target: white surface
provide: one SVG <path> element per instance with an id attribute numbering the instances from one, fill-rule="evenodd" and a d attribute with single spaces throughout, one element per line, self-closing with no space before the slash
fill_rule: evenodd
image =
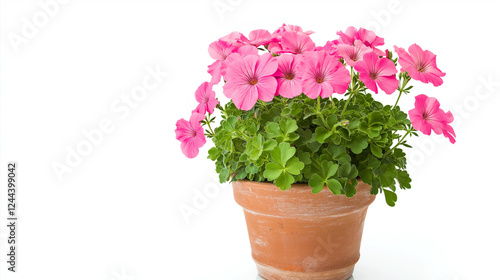
<path id="1" fill-rule="evenodd" d="M 273 30 L 283 23 L 297 24 L 317 32 L 312 37 L 319 44 L 336 37 L 335 33 L 351 25 L 375 28 L 391 50 L 394 43 L 405 48 L 415 42 L 437 54 L 437 65 L 447 74 L 442 87 L 414 83 L 413 95 L 423 93 L 438 97 L 444 109 L 453 109 L 458 120 L 454 125 L 458 136 L 456 145 L 434 142 L 427 138 L 411 139 L 420 152 L 413 153 L 413 190 L 398 191 L 399 200 L 395 208 L 387 207 L 382 196 L 370 207 L 366 221 L 360 259 L 354 273 L 356 280 L 447 280 L 498 279 L 500 258 L 500 193 L 497 175 L 500 168 L 499 92 L 500 28 L 497 1 L 365 1 L 254 1 L 242 0 L 170 1 L 69 1 L 15 53 L 7 34 L 22 32 L 24 18 L 31 18 L 42 10 L 37 1 L 0 1 L 0 157 L 0 240 L 0 280 L 36 280 L 222 279 L 253 280 L 257 274 L 250 253 L 243 213 L 232 197 L 231 189 L 214 182 L 214 165 L 204 158 L 209 147 L 202 148 L 199 159 L 189 161 L 181 153 L 174 132 L 176 119 L 189 117 L 190 110 L 195 107 L 194 91 L 208 76 L 206 66 L 212 62 L 206 51 L 210 42 L 234 30 L 246 33 L 257 28 Z M 19 161 L 19 270 L 15 275 L 5 270 L 5 167 L 8 160 Z M 113 122 L 113 129 L 60 183 L 52 168 L 53 161 L 65 162 L 67 145 L 72 148 L 85 139 L 81 131 L 96 129 L 105 118 Z M 120 95 L 127 96 L 148 74 L 146 67 L 156 65 L 170 74 L 127 114 L 110 109 L 113 104 L 123 106 Z M 214 195 L 186 222 L 179 209 L 190 205 L 204 187 Z M 480 80 L 490 76 L 496 83 L 487 96 Z M 232 5 L 220 18 L 213 3 Z M 410 109 L 414 98 L 402 98 L 402 108 Z M 379 94 L 378 99 L 392 104 L 396 97 Z M 481 94 L 481 100 L 473 95 L 477 88 Z"/>

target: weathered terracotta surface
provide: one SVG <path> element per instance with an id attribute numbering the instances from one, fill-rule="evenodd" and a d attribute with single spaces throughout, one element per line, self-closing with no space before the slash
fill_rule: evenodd
<path id="1" fill-rule="evenodd" d="M 311 188 L 306 185 L 300 184 L 293 185 L 290 190 L 284 191 L 269 183 L 259 183 L 248 181 L 234 181 L 233 186 L 234 196 L 237 203 L 243 207 L 245 215 L 252 251 L 253 258 L 257 265 L 259 275 L 268 280 L 303 280 L 307 279 L 324 280 L 345 280 L 353 274 L 354 266 L 360 256 L 359 252 L 364 222 L 368 206 L 374 201 L 375 196 L 369 194 L 370 186 L 359 181 L 356 195 L 351 198 L 333 195 L 326 187 L 318 194 L 311 194 Z"/>

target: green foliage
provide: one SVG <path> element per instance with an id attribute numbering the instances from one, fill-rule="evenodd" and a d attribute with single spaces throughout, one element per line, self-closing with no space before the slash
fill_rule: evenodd
<path id="1" fill-rule="evenodd" d="M 208 158 L 214 161 L 221 181 L 238 180 L 245 179 L 260 182 L 272 182 L 282 190 L 287 190 L 295 183 L 307 183 L 314 194 L 326 188 L 336 195 L 355 196 L 358 179 L 372 186 L 371 194 L 383 193 L 388 205 L 393 206 L 397 199 L 396 186 L 405 189 L 411 188 L 411 180 L 406 170 L 406 155 L 398 145 L 407 145 L 402 135 L 406 133 L 412 135 L 414 131 L 406 114 L 397 107 L 385 106 L 366 93 L 362 83 L 356 83 L 356 86 L 348 90 L 349 99 L 325 98 L 311 99 L 304 95 L 289 99 L 277 96 L 270 102 L 259 102 L 249 111 L 238 110 L 231 101 L 223 107 L 219 106 L 223 113 L 221 123 L 209 136 L 216 146 L 209 150 Z"/>

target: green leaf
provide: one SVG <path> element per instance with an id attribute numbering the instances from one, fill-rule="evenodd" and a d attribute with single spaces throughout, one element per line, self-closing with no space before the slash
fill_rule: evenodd
<path id="1" fill-rule="evenodd" d="M 411 187 L 411 179 L 408 174 L 407 171 L 404 171 L 398 170 L 397 174 L 397 178 L 396 178 L 399 184 L 401 189 L 410 189 Z"/>
<path id="2" fill-rule="evenodd" d="M 347 124 L 347 128 L 350 130 L 354 130 L 357 129 L 360 124 L 360 121 L 357 119 L 353 120 L 350 120 L 348 126 Z"/>
<path id="3" fill-rule="evenodd" d="M 397 197 L 396 193 L 393 192 L 389 190 L 384 189 L 383 192 L 384 190 L 385 199 L 387 204 L 392 207 L 395 206 L 395 202 L 397 201 Z"/>
<path id="4" fill-rule="evenodd" d="M 281 136 L 282 134 L 278 123 L 274 122 L 270 122 L 266 125 L 265 129 L 267 134 L 267 137 L 271 138 L 275 138 Z"/>
<path id="5" fill-rule="evenodd" d="M 249 135 L 255 135 L 257 133 L 258 129 L 257 125 L 254 123 L 253 123 L 248 126 L 247 127 L 247 131 Z"/>
<path id="6" fill-rule="evenodd" d="M 331 136 L 333 133 L 332 131 L 328 131 L 326 128 L 322 127 L 317 127 L 315 131 L 315 140 L 319 142 L 320 143 L 325 143 L 327 138 Z"/>
<path id="7" fill-rule="evenodd" d="M 360 170 L 359 171 L 359 175 L 362 181 L 368 184 L 372 184 L 373 174 L 372 170 L 368 169 L 362 169 Z"/>
<path id="8" fill-rule="evenodd" d="M 352 152 L 356 154 L 360 154 L 364 149 L 368 147 L 367 137 L 363 135 L 358 135 L 352 139 L 353 140 L 349 142 L 345 145 L 350 148 Z"/>
<path id="9" fill-rule="evenodd" d="M 330 179 L 326 181 L 327 188 L 328 187 L 332 193 L 337 195 L 341 194 L 342 186 L 340 182 L 338 180 L 334 179 Z"/>
<path id="10" fill-rule="evenodd" d="M 355 195 L 356 193 L 357 180 L 352 180 L 350 181 L 346 181 L 344 186 L 344 190 L 345 194 L 347 197 L 351 197 Z"/>
<path id="11" fill-rule="evenodd" d="M 368 122 L 370 125 L 379 124 L 384 124 L 384 117 L 380 112 L 376 111 L 368 114 Z"/>
<path id="12" fill-rule="evenodd" d="M 285 170 L 289 173 L 293 175 L 299 175 L 301 170 L 304 168 L 304 163 L 303 163 L 296 157 L 294 157 L 290 160 L 289 160 L 286 166 Z"/>
<path id="13" fill-rule="evenodd" d="M 383 156 L 382 151 L 382 149 L 376 145 L 375 145 L 371 143 L 370 145 L 370 149 L 373 155 L 375 155 L 377 157 L 381 158 Z"/>
<path id="14" fill-rule="evenodd" d="M 244 170 L 240 172 L 233 177 L 233 179 L 237 180 L 241 180 L 245 178 L 247 176 L 247 172 Z"/>
<path id="15" fill-rule="evenodd" d="M 339 172 L 339 176 L 342 177 L 347 178 L 351 171 L 351 164 L 349 163 L 345 163 L 341 165 L 338 172 Z"/>
<path id="16" fill-rule="evenodd" d="M 315 193 L 315 194 L 320 192 L 323 188 L 325 184 L 325 182 L 321 176 L 315 173 L 316 174 L 313 174 L 311 178 L 308 182 L 309 186 L 312 188 L 312 192 Z"/>
<path id="17" fill-rule="evenodd" d="M 245 171 L 249 174 L 254 174 L 258 172 L 259 171 L 259 167 L 250 165 L 247 165 L 245 169 Z"/>
<path id="18" fill-rule="evenodd" d="M 396 170 L 394 165 L 392 164 L 382 164 L 379 171 L 380 173 L 380 177 L 379 175 L 382 185 L 382 186 L 387 187 L 394 186 L 395 184 L 395 179 L 397 176 Z"/>
<path id="19" fill-rule="evenodd" d="M 255 149 L 251 150 L 250 155 L 250 159 L 254 161 L 258 159 L 261 155 L 262 154 L 262 150 L 257 148 L 253 148 Z"/>
<path id="20" fill-rule="evenodd" d="M 323 179 L 325 179 L 325 180 L 331 177 L 337 172 L 339 165 L 334 163 L 330 161 L 323 161 L 321 164 L 322 169 L 323 173 Z"/>
<path id="21" fill-rule="evenodd" d="M 272 181 L 276 179 L 283 173 L 284 169 L 280 164 L 274 162 L 270 162 L 266 164 L 264 173 L 264 177 L 265 177 L 270 181 Z"/>
<path id="22" fill-rule="evenodd" d="M 275 182 L 276 186 L 280 188 L 281 190 L 285 190 L 290 189 L 292 184 L 293 184 L 294 180 L 293 176 L 287 173 L 288 172 L 283 172 L 276 180 Z"/>
<path id="23" fill-rule="evenodd" d="M 311 163 L 311 154 L 308 152 L 303 152 L 302 150 L 298 150 L 297 152 L 297 156 L 300 160 L 302 162 L 306 165 L 312 164 Z"/>
<path id="24" fill-rule="evenodd" d="M 216 147 L 212 147 L 208 152 L 208 159 L 209 159 L 213 161 L 217 160 L 221 154 L 221 150 Z"/>
<path id="25" fill-rule="evenodd" d="M 351 167 L 351 169 L 348 176 L 347 177 L 347 178 L 352 179 L 354 179 L 358 177 L 358 170 L 356 166 L 357 165 L 352 164 Z"/>
<path id="26" fill-rule="evenodd" d="M 334 126 L 337 122 L 337 116 L 335 115 L 330 115 L 326 120 L 327 123 L 330 128 L 334 127 Z"/>
<path id="27" fill-rule="evenodd" d="M 280 127 L 282 131 L 286 134 L 289 134 L 297 130 L 298 128 L 296 121 L 293 119 L 288 118 L 283 120 L 280 123 Z"/>
<path id="28" fill-rule="evenodd" d="M 266 151 L 270 151 L 274 149 L 277 145 L 277 141 L 273 139 L 270 139 L 266 140 L 263 144 L 263 150 Z"/>
<path id="29" fill-rule="evenodd" d="M 293 146 L 292 148 L 289 143 L 280 143 L 280 145 L 274 148 L 271 152 L 271 156 L 274 161 L 281 164 L 282 166 L 286 166 L 287 161 L 293 156 L 294 156 L 296 150 Z"/>
<path id="30" fill-rule="evenodd" d="M 220 183 L 223 183 L 228 181 L 230 177 L 230 170 L 226 168 L 224 168 L 220 171 L 219 176 Z"/>
<path id="31" fill-rule="evenodd" d="M 232 116 L 228 117 L 223 123 L 223 127 L 225 131 L 231 132 L 235 131 L 235 125 L 237 120 L 236 117 Z"/>
<path id="32" fill-rule="evenodd" d="M 314 140 L 312 141 L 310 141 L 306 143 L 307 147 L 312 151 L 310 152 L 316 153 L 318 151 L 322 144 Z"/>
<path id="33" fill-rule="evenodd" d="M 333 160 L 335 160 L 339 163 L 343 163 L 350 162 L 351 160 L 350 156 L 346 153 L 346 149 L 342 146 L 334 145 L 335 144 L 330 144 L 328 147 L 328 151 L 332 157 Z"/>

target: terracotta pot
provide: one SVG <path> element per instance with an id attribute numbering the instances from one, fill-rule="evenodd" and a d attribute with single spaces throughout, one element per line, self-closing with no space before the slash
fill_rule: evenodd
<path id="1" fill-rule="evenodd" d="M 273 184 L 269 183 L 259 183 L 244 180 L 232 182 L 235 200 L 244 210 L 252 252 L 252 256 L 256 264 L 260 276 L 268 280 L 302 280 L 306 279 L 325 280 L 346 280 L 352 275 L 354 267 L 360 256 L 359 252 L 364 222 L 368 206 L 374 201 L 375 196 L 369 194 L 370 186 L 360 181 L 357 187 L 357 194 L 351 198 L 333 195 L 326 187 L 318 194 L 312 194 L 310 187 L 304 184 L 294 184 L 290 190 L 282 191 Z"/>

